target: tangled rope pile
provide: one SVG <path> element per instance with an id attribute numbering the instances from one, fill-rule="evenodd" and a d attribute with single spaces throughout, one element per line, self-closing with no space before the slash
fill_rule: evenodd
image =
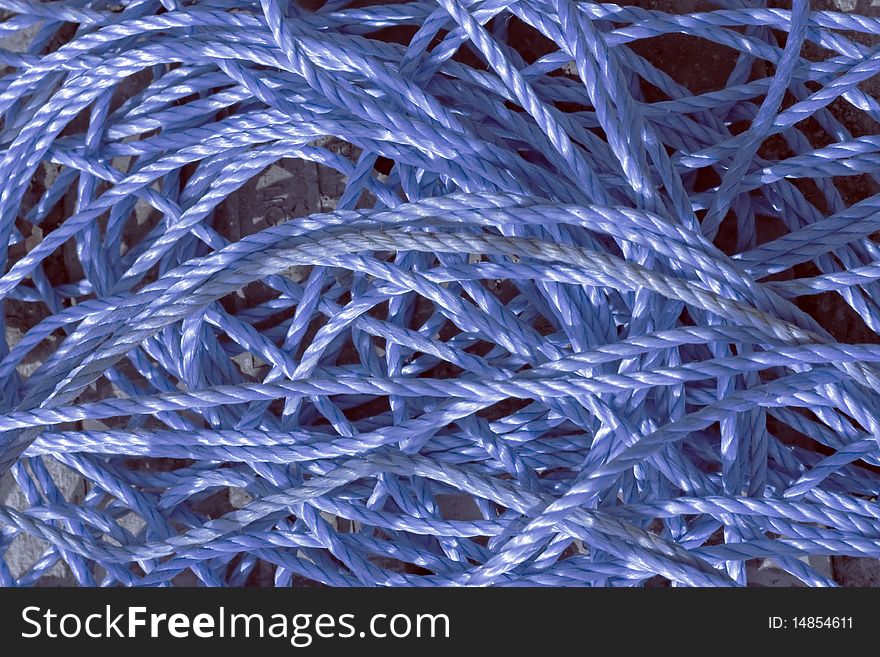
<path id="1" fill-rule="evenodd" d="M 195 580 L 208 585 L 276 584 L 379 585 L 747 585 L 751 564 L 769 560 L 809 586 L 836 584 L 809 556 L 880 557 L 880 291 L 880 194 L 879 104 L 863 87 L 880 73 L 880 19 L 813 9 L 803 0 L 781 8 L 734 0 L 685 14 L 571 0 L 423 0 L 385 4 L 332 0 L 307 6 L 284 0 L 0 0 L 0 37 L 27 39 L 22 51 L 3 47 L 0 227 L 4 335 L 0 359 L 1 584 L 33 585 L 62 565 L 79 585 L 163 585 Z M 308 212 L 232 239 L 220 226 L 219 210 L 274 164 L 307 161 L 345 181 L 331 212 Z M 720 88 L 690 90 L 639 47 L 674 33 L 730 54 Z M 42 556 L 14 572 L 10 547 L 26 536 L 40 541 Z M 844 113 L 874 128 L 856 136 Z M 75 474 L 75 490 L 65 490 L 58 473 Z"/>

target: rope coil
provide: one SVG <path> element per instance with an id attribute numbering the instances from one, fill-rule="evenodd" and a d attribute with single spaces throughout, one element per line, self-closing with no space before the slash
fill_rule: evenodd
<path id="1" fill-rule="evenodd" d="M 573 0 L 423 0 L 386 4 L 268 0 L 0 0 L 1 113 L 0 318 L 0 585 L 34 585 L 61 571 L 78 585 L 363 585 L 728 586 L 754 584 L 752 564 L 768 561 L 809 586 L 838 584 L 811 556 L 880 557 L 880 286 L 880 133 L 876 82 L 880 77 L 880 18 L 825 10 L 797 0 L 781 8 L 750 0 L 716 0 L 687 13 Z M 681 34 L 717 56 L 719 87 L 696 90 L 679 81 L 651 44 Z M 303 203 L 272 222 L 265 207 L 230 231 L 230 205 L 268 184 L 267 171 L 301 172 L 280 185 Z M 14 546 L 22 536 L 41 540 L 43 555 L 22 568 Z"/>

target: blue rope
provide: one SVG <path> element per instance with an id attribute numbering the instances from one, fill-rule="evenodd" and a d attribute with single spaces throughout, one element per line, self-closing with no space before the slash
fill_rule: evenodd
<path id="1" fill-rule="evenodd" d="M 749 560 L 768 560 L 810 586 L 836 585 L 810 556 L 880 557 L 880 245 L 880 133 L 880 105 L 864 84 L 880 73 L 879 18 L 817 10 L 800 0 L 781 10 L 756 1 L 719 0 L 713 10 L 681 14 L 570 0 L 429 0 L 362 6 L 331 0 L 314 10 L 280 0 L 1 0 L 0 39 L 26 41 L 24 49 L 1 48 L 0 207 L 0 324 L 0 585 L 32 585 L 63 567 L 80 585 L 170 585 L 192 577 L 205 585 L 318 582 L 329 585 L 641 585 L 659 576 L 675 585 L 728 586 L 750 583 Z M 273 164 L 306 161 L 346 182 L 329 206 L 229 240 L 216 210 Z M 730 70 L 723 87 L 695 93 L 642 54 L 657 38 L 680 33 L 728 51 Z M 23 535 L 41 540 L 43 554 L 25 568 L 10 556 Z"/>

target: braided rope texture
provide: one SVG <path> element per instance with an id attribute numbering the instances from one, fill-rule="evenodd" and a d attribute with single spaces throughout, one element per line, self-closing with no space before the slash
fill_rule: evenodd
<path id="1" fill-rule="evenodd" d="M 771 563 L 807 586 L 837 585 L 820 563 L 829 556 L 880 558 L 880 246 L 871 237 L 880 230 L 880 106 L 869 90 L 880 72 L 880 18 L 819 10 L 806 0 L 682 3 L 683 12 L 572 0 L 425 0 L 380 4 L 344 0 L 1 0 L 0 38 L 24 40 L 24 48 L 1 48 L 0 323 L 0 585 L 37 585 L 59 571 L 79 585 L 584 586 L 741 586 L 750 584 L 755 563 Z M 335 180 L 339 189 L 321 202 L 266 214 L 270 219 L 229 231 L 229 207 L 272 172 L 306 170 L 322 172 L 299 187 L 313 195 L 315 180 Z M 652 57 L 672 37 L 699 43 L 684 66 L 723 69 L 719 85 L 696 89 Z M 30 564 L 11 558 L 22 540 L 41 546 Z"/>

